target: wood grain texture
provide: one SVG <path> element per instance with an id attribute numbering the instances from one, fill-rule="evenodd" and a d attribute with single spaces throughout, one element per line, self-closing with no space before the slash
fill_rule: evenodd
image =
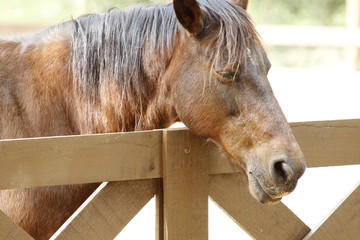
<path id="1" fill-rule="evenodd" d="M 164 212 L 164 240 L 182 240 L 187 239 L 208 240 L 208 163 L 201 139 L 191 134 L 186 130 L 164 130 L 163 151 L 163 188 L 164 196 L 163 200 Z"/>
<path id="2" fill-rule="evenodd" d="M 331 240 L 337 240 L 341 239 L 352 240 L 356 240 L 360 239 L 360 186 L 358 186 L 352 193 L 336 210 L 309 238 L 311 240 L 324 240 L 322 239 Z"/>
<path id="3" fill-rule="evenodd" d="M 2 171 L 0 177 L 0 189 L 18 188 L 85 183 L 107 181 L 116 181 L 136 179 L 162 178 L 161 154 L 162 130 L 145 132 L 108 134 L 30 139 L 0 141 L 0 167 Z M 298 123 L 291 124 L 294 133 L 304 153 L 308 167 L 317 167 L 356 164 L 360 164 L 360 120 L 345 120 L 343 121 L 329 121 Z M 210 174 L 218 174 L 239 172 L 240 170 L 230 164 L 228 160 L 220 154 L 218 149 L 211 144 L 202 142 L 200 147 L 208 154 Z M 186 130 L 172 130 L 176 131 L 188 131 Z"/>
<path id="4" fill-rule="evenodd" d="M 158 189 L 158 193 L 156 195 L 156 211 L 155 232 L 156 236 L 155 237 L 156 240 L 164 240 L 164 215 L 163 208 L 164 210 L 163 197 L 163 180 L 161 179 L 159 179 Z"/>
<path id="5" fill-rule="evenodd" d="M 208 152 L 209 170 L 209 174 L 220 174 L 237 173 L 241 173 L 242 171 L 241 167 L 239 166 L 235 166 L 234 162 L 231 162 L 218 148 L 211 143 L 206 143 L 205 148 L 206 146 L 206 150 Z"/>
<path id="6" fill-rule="evenodd" d="M 317 167 L 334 166 L 347 165 L 360 164 L 360 120 L 356 119 L 357 120 L 328 121 L 297 123 L 292 123 L 291 126 L 294 134 L 305 156 L 307 167 Z"/>
<path id="7" fill-rule="evenodd" d="M 0 240 L 33 240 L 33 238 L 29 235 L 21 228 L 16 224 L 1 211 L 0 212 Z"/>
<path id="8" fill-rule="evenodd" d="M 282 203 L 270 206 L 271 205 L 264 205 L 256 201 L 249 193 L 247 179 L 245 174 L 228 174 L 224 175 L 214 175 L 210 177 L 209 188 L 209 194 L 213 201 L 222 209 L 240 226 L 255 239 L 278 240 L 292 240 L 303 239 L 310 230 L 303 222 Z"/>
<path id="9" fill-rule="evenodd" d="M 160 166 L 162 139 L 162 131 L 150 131 L 144 132 L 90 135 L 46 138 L 14 140 L 8 141 L 0 141 L 0 189 L 15 188 L 22 188 L 44 186 L 74 184 L 109 181 L 116 181 L 137 179 L 158 178 L 161 174 L 161 166 Z"/>
<path id="10" fill-rule="evenodd" d="M 79 240 L 104 239 L 113 239 L 130 221 L 151 199 L 157 192 L 158 179 L 148 179 L 146 180 L 112 182 L 108 183 L 95 197 L 74 219 L 57 237 L 56 239 L 75 239 Z"/>

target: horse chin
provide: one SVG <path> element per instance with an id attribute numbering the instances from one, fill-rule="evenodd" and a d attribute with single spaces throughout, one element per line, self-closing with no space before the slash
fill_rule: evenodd
<path id="1" fill-rule="evenodd" d="M 251 195 L 257 200 L 261 203 L 266 204 L 276 204 L 280 202 L 282 198 L 280 197 L 274 197 L 267 194 L 261 185 L 256 177 L 250 172 L 248 172 L 249 188 Z"/>

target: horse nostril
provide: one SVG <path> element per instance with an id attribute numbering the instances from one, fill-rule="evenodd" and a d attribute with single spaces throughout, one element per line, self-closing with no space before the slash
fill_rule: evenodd
<path id="1" fill-rule="evenodd" d="M 294 174 L 293 168 L 287 163 L 282 159 L 276 159 L 271 166 L 270 173 L 272 177 L 275 181 L 285 183 L 289 181 L 293 178 Z"/>

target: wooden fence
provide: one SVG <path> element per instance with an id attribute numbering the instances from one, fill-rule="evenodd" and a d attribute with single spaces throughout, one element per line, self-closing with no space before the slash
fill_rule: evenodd
<path id="1" fill-rule="evenodd" d="M 298 46 L 321 47 L 338 47 L 346 49 L 346 61 L 350 70 L 360 71 L 360 0 L 345 0 L 346 5 L 345 12 L 345 27 L 331 27 L 297 26 L 258 26 L 257 29 L 264 40 L 266 44 L 274 46 Z"/>
<path id="2" fill-rule="evenodd" d="M 272 206 L 260 204 L 249 195 L 246 175 L 229 164 L 228 160 L 223 158 L 214 147 L 203 139 L 193 135 L 187 130 L 174 130 L 169 129 L 143 132 L 40 138 L 0 141 L 0 189 L 25 188 L 44 186 L 88 183 L 95 182 L 109 182 L 62 231 L 57 232 L 55 239 L 113 239 L 152 197 L 156 195 L 156 240 L 192 239 L 197 240 L 208 239 L 208 197 L 212 198 L 232 219 L 255 239 L 280 240 L 305 239 L 356 239 L 360 234 L 360 190 L 359 186 L 319 228 L 312 231 L 293 213 L 282 203 Z M 306 157 L 308 167 L 315 167 L 360 164 L 360 120 L 295 123 L 291 124 L 295 135 L 301 146 Z M 33 239 L 0 211 L 0 239 Z"/>

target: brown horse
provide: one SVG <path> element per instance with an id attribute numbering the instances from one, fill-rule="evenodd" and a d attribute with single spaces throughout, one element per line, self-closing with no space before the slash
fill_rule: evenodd
<path id="1" fill-rule="evenodd" d="M 52 27 L 34 35 L 0 40 L 0 139 L 142 130 L 164 128 L 179 120 L 183 121 L 191 131 L 216 142 L 235 164 L 242 167 L 248 175 L 250 193 L 262 203 L 275 203 L 294 189 L 298 179 L 305 170 L 303 155 L 275 98 L 267 79 L 270 63 L 264 51 L 258 36 L 246 12 L 235 4 L 222 0 L 174 0 L 173 4 L 119 11 L 90 15 Z M 36 239 L 48 239 L 56 230 L 96 188 L 98 184 L 72 186 L 44 187 L 32 189 L 4 190 L 0 192 L 0 209 L 22 227 Z"/>

